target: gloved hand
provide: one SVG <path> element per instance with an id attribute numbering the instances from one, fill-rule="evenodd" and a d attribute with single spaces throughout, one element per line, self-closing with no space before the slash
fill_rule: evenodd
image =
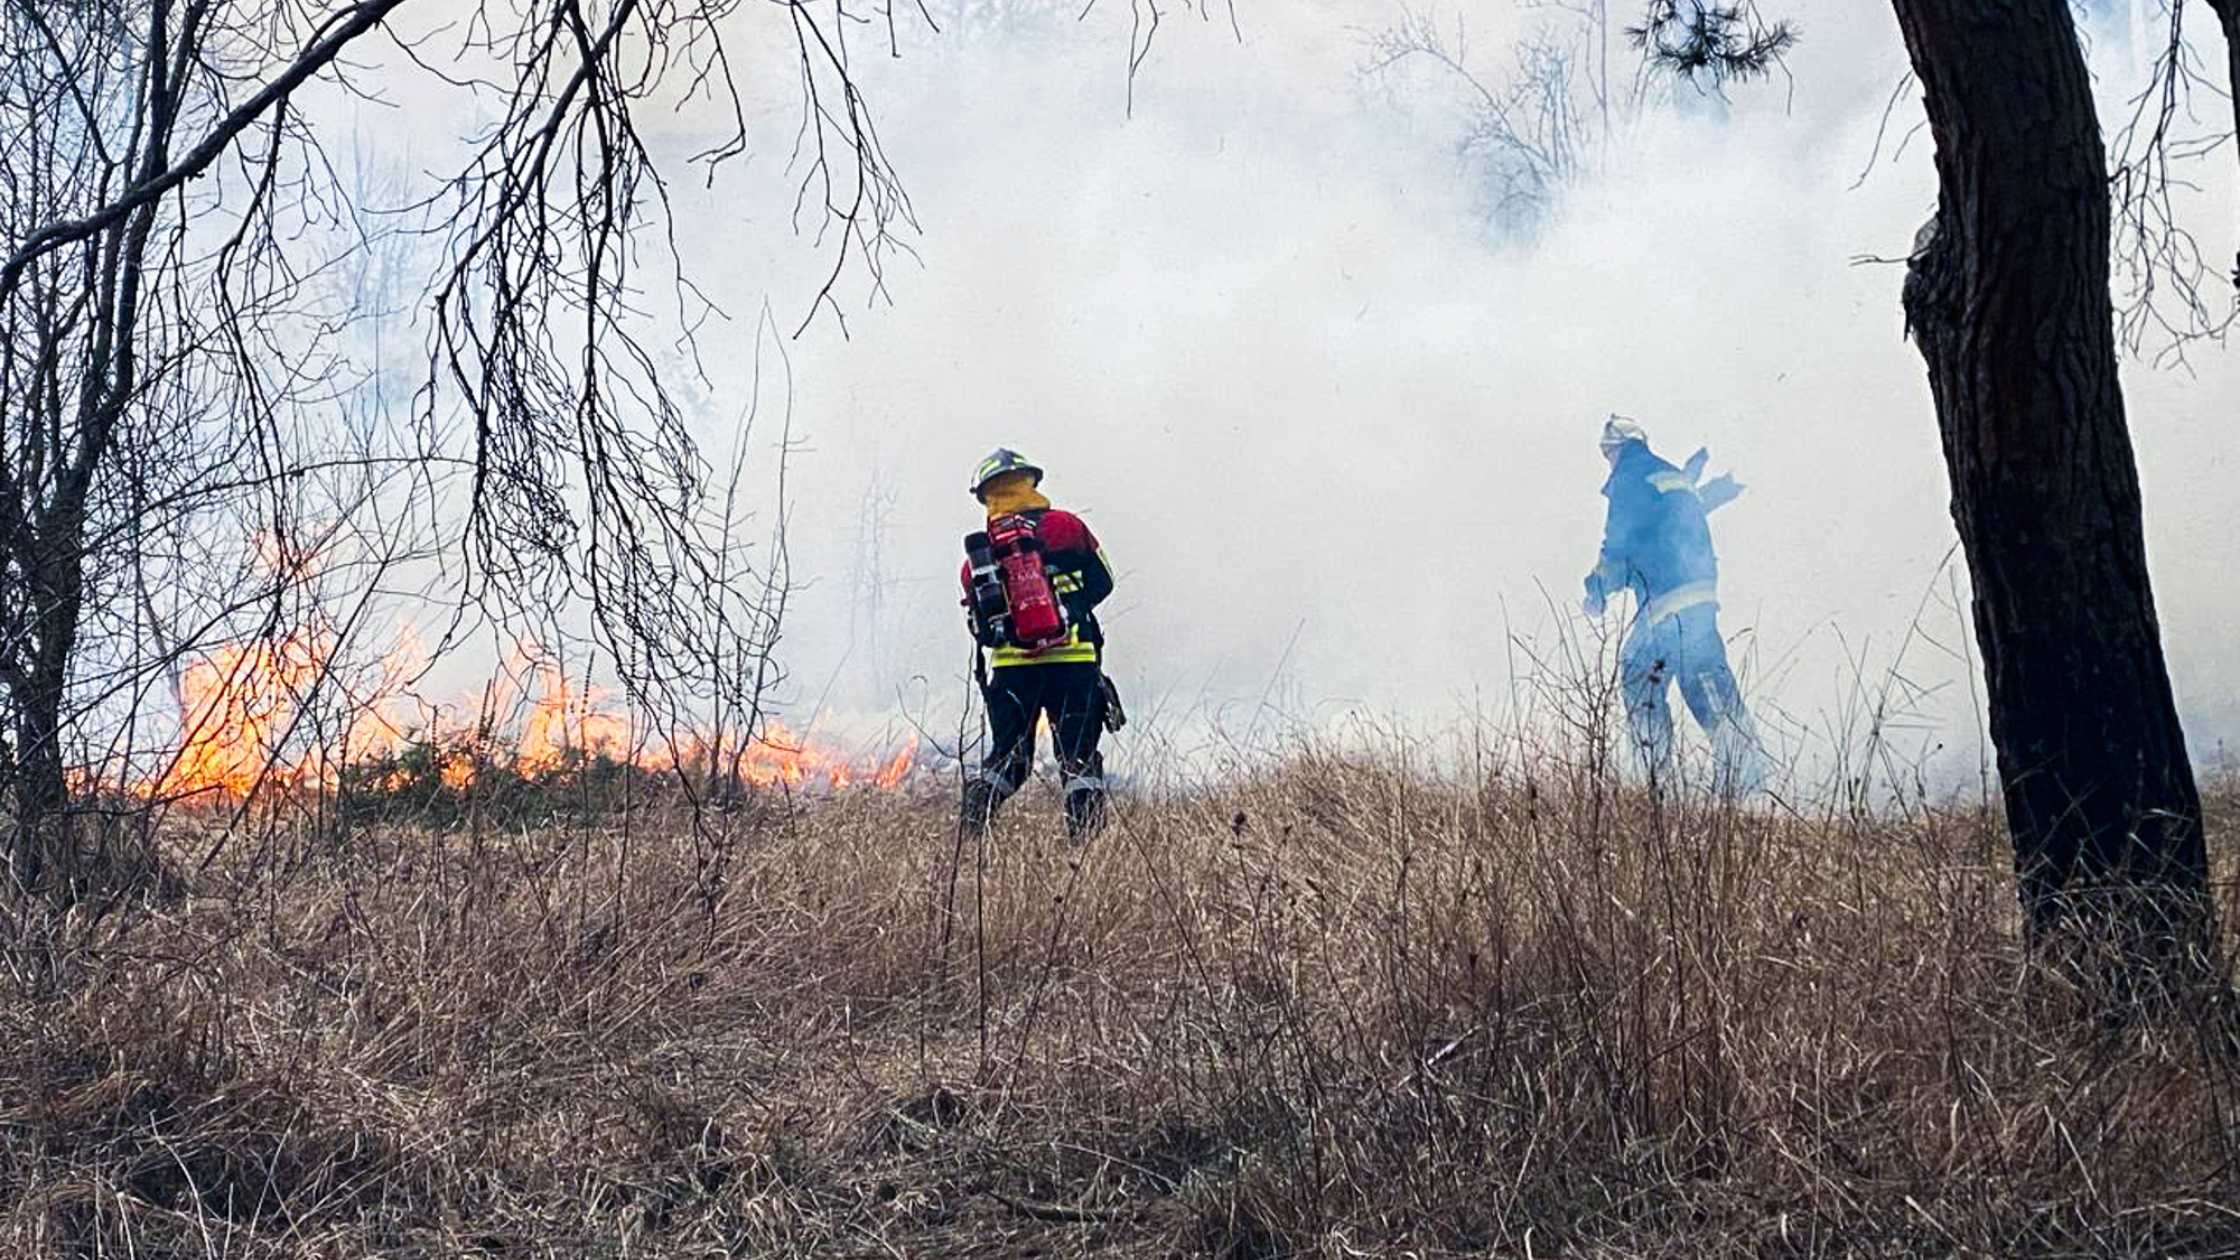
<path id="1" fill-rule="evenodd" d="M 1590 617 L 1599 617 L 1604 613 L 1606 606 L 1606 596 L 1599 573 L 1591 573 L 1585 579 L 1585 597 L 1582 603 L 1583 611 Z"/>

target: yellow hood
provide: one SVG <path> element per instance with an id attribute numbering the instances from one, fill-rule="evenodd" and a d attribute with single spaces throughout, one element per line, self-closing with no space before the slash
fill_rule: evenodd
<path id="1" fill-rule="evenodd" d="M 1051 505 L 1049 500 L 1038 492 L 1035 476 L 1026 472 L 1013 472 L 996 477 L 981 488 L 989 521 L 1030 510 L 1048 509 Z"/>

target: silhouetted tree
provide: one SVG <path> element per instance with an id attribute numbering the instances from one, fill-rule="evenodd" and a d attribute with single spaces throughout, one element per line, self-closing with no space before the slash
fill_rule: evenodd
<path id="1" fill-rule="evenodd" d="M 844 276 L 879 277 L 894 227 L 910 216 L 850 70 L 849 32 L 862 15 L 810 2 L 751 7 L 736 0 L 549 0 L 469 7 L 461 23 L 421 0 L 0 0 L 0 717 L 4 717 L 8 871 L 0 890 L 71 895 L 78 849 L 72 803 L 88 772 L 71 748 L 89 714 L 106 711 L 128 738 L 141 703 L 190 655 L 248 622 L 273 633 L 295 618 L 286 597 L 319 568 L 302 526 L 347 524 L 382 564 L 384 526 L 354 517 L 389 495 L 413 498 L 419 519 L 449 509 L 445 558 L 475 605 L 501 620 L 577 602 L 635 700 L 682 705 L 722 692 L 750 701 L 765 674 L 739 664 L 771 641 L 759 577 L 730 552 L 726 478 L 699 453 L 645 334 L 646 278 L 680 275 L 641 262 L 647 245 L 668 242 L 666 179 L 637 121 L 689 101 L 716 113 L 716 140 L 697 159 L 711 170 L 746 150 L 746 125 L 722 32 L 748 20 L 792 48 L 800 90 L 800 223 L 827 248 L 832 267 L 809 310 L 835 313 Z M 411 413 L 372 437 L 340 418 L 361 375 L 338 334 L 365 313 L 321 278 L 374 244 L 356 190 L 337 175 L 318 130 L 376 62 L 458 88 L 494 111 L 423 212 L 440 262 L 409 285 L 432 292 L 433 353 Z M 703 310 L 672 277 L 688 326 Z M 265 552 L 229 571 L 210 556 Z M 195 575 L 203 600 L 176 599 Z"/>
<path id="2" fill-rule="evenodd" d="M 2240 0 L 2207 0 L 2219 20 L 2227 56 L 2227 99 L 2232 108 L 2235 155 L 2240 158 Z M 2235 288 L 2240 288 L 2240 255 L 2236 255 L 2231 281 Z"/>
<path id="3" fill-rule="evenodd" d="M 1987 671 L 1989 712 L 2024 907 L 2037 937 L 2075 927 L 2135 954 L 2169 959 L 2206 944 L 2209 899 L 2200 802 L 2167 674 L 2145 554 L 2139 483 L 2120 390 L 2109 274 L 2111 207 L 2108 168 L 2086 65 L 2067 0 L 1893 0 L 1915 72 L 1923 88 L 1939 176 L 1939 207 L 1909 263 L 1904 299 L 1910 330 L 1928 366 L 1958 528 L 1973 580 L 1975 628 Z"/>
<path id="4" fill-rule="evenodd" d="M 1903 297 L 1909 329 L 1928 367 L 1959 532 L 1973 582 L 1975 627 L 1988 675 L 1988 707 L 2023 905 L 2034 942 L 2087 943 L 2169 976 L 2193 972 L 2209 943 L 2211 916 L 2201 807 L 2166 668 L 2145 556 L 2139 483 L 2117 370 L 2117 313 L 2111 294 L 2111 169 L 2069 0 L 1893 0 L 1935 143 L 1940 203 L 1910 259 Z M 2199 257 L 2168 210 L 2168 127 L 2189 64 L 2179 0 L 2173 3 L 2168 48 L 2117 168 L 2134 296 L 2125 326 L 2162 325 L 2176 342 L 2214 334 L 2228 322 L 2203 300 Z M 1697 0 L 1656 0 L 1645 25 L 1679 33 L 1651 44 L 1653 60 L 1684 67 L 1767 44 L 1768 25 L 1746 9 Z M 2170 279 L 2180 296 L 2175 322 L 2156 305 L 2155 280 Z M 2211 0 L 2231 45 L 2240 0 Z M 2122 966 L 2127 985 L 2146 973 Z"/>

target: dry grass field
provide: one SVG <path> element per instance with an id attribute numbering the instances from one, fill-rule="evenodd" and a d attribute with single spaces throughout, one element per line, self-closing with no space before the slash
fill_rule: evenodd
<path id="1" fill-rule="evenodd" d="M 1213 789 L 1138 792 L 1090 846 L 1066 847 L 1047 788 L 1030 788 L 983 850 L 959 844 L 946 794 L 853 792 L 691 819 L 654 810 L 448 827 L 289 825 L 233 840 L 208 861 L 208 827 L 175 819 L 159 839 L 170 874 L 161 898 L 132 913 L 77 914 L 44 994 L 13 977 L 0 1018 L 0 1254 L 24 1257 L 515 1257 L 2228 1254 L 2240 1249 L 2240 1068 L 2215 1012 L 2112 1029 L 2081 1015 L 2058 978 L 2024 965 L 2003 837 L 1978 809 L 1660 803 L 1561 757 L 1463 776 L 1309 749 Z M 2232 921 L 2240 787 L 2212 791 L 2221 911 Z"/>

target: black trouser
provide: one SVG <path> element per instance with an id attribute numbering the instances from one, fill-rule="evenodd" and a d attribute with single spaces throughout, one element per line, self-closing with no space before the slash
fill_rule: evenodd
<path id="1" fill-rule="evenodd" d="M 999 805 L 1025 783 L 1031 772 L 1037 719 L 1048 714 L 1061 767 L 1069 835 L 1080 836 L 1100 822 L 1106 797 L 1099 746 L 1106 706 L 1100 665 L 1086 662 L 1010 666 L 993 669 L 984 692 L 990 727 L 990 746 L 978 777 L 968 785 L 964 805 L 967 823 L 984 827 Z"/>

